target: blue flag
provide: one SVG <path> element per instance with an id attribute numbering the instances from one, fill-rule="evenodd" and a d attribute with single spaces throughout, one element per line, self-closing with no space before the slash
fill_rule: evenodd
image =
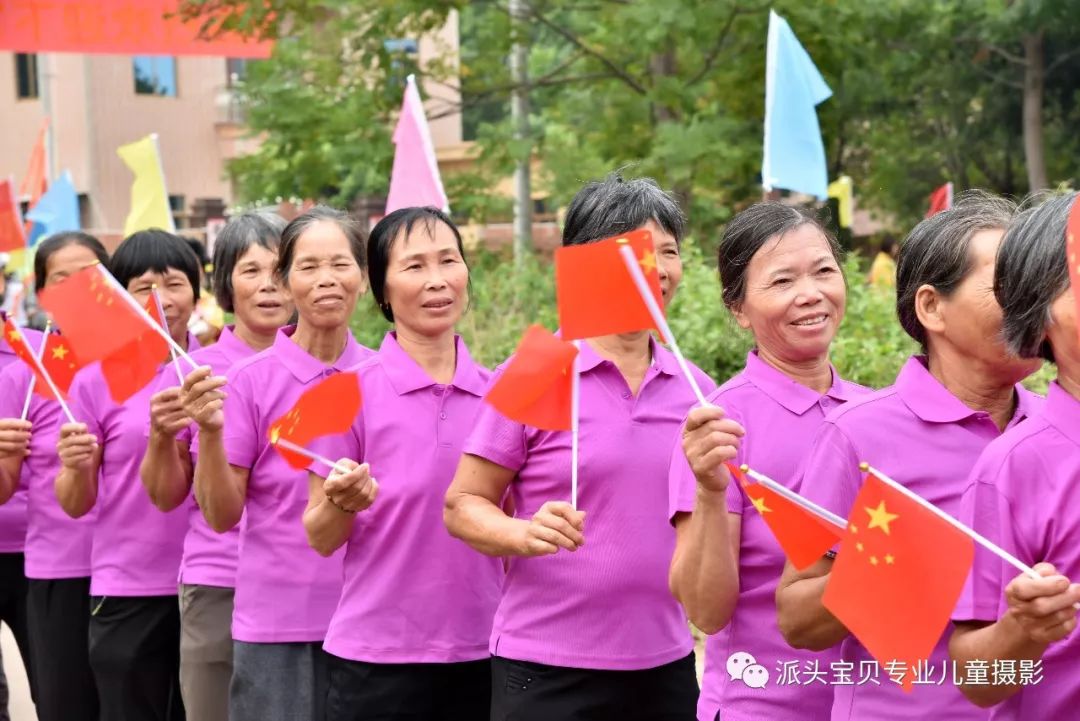
<path id="1" fill-rule="evenodd" d="M 833 94 L 808 54 L 799 42 L 786 20 L 771 10 L 768 34 L 766 72 L 766 97 L 762 183 L 765 189 L 781 188 L 813 195 L 823 200 L 827 197 L 827 171 L 824 147 L 815 107 Z"/>
<path id="2" fill-rule="evenodd" d="M 62 231 L 81 230 L 78 197 L 70 173 L 66 171 L 52 183 L 34 206 L 27 212 L 26 217 L 35 224 L 31 245 L 35 245 L 37 240 Z"/>

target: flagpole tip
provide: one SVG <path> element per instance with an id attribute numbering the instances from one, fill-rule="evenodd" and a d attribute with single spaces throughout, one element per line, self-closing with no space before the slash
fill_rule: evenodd
<path id="1" fill-rule="evenodd" d="M 869 472 L 870 467 L 869 463 L 865 462 L 860 462 L 859 467 L 859 469 L 863 472 Z"/>
<path id="2" fill-rule="evenodd" d="M 750 469 L 749 468 L 748 464 L 743 463 L 739 467 L 740 471 L 744 473 L 748 473 Z"/>

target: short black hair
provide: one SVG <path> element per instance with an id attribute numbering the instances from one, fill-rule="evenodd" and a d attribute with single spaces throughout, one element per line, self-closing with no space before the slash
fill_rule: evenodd
<path id="1" fill-rule="evenodd" d="M 47 278 L 48 260 L 53 254 L 70 245 L 79 245 L 93 252 L 101 264 L 107 267 L 109 262 L 109 257 L 108 253 L 102 244 L 96 237 L 80 231 L 63 231 L 50 236 L 38 244 L 33 263 L 35 292 L 39 293 L 44 289 Z"/>
<path id="2" fill-rule="evenodd" d="M 125 238 L 117 248 L 109 262 L 109 269 L 120 285 L 126 289 L 131 280 L 152 270 L 158 273 L 165 273 L 170 268 L 183 272 L 189 281 L 196 301 L 200 295 L 200 271 L 198 258 L 184 238 L 175 234 L 159 229 L 149 229 L 136 232 Z"/>
<path id="3" fill-rule="evenodd" d="M 462 238 L 459 230 L 446 213 L 432 206 L 402 208 L 392 212 L 380 220 L 372 230 L 368 240 L 367 248 L 369 280 L 374 300 L 385 318 L 390 322 L 394 321 L 392 308 L 385 301 L 385 288 L 386 276 L 391 250 L 398 237 L 407 237 L 417 224 L 422 224 L 429 237 L 434 237 L 436 223 L 443 223 L 452 231 L 463 260 L 465 256 Z"/>
<path id="4" fill-rule="evenodd" d="M 1070 211 L 1079 196 L 1076 191 L 1052 197 L 1036 207 L 1028 208 L 1018 215 L 1007 231 L 998 252 L 995 265 L 994 294 L 1003 310 L 1002 335 L 1007 348 L 1015 355 L 1026 358 L 1040 357 L 1055 362 L 1053 350 L 1045 334 L 1051 322 L 1050 305 L 1068 289 L 1070 283 L 1066 245 L 1066 235 Z M 1036 197 L 1027 202 L 1038 202 Z"/>
<path id="5" fill-rule="evenodd" d="M 215 298 L 222 309 L 226 312 L 234 312 L 234 290 L 232 280 L 232 274 L 236 264 L 252 245 L 257 245 L 277 253 L 281 243 L 281 234 L 286 224 L 284 220 L 276 214 L 264 212 L 248 212 L 232 217 L 221 230 L 214 244 L 212 286 Z"/>
<path id="6" fill-rule="evenodd" d="M 685 233 L 686 218 L 675 199 L 650 178 L 625 179 L 617 172 L 609 175 L 603 180 L 588 183 L 574 196 L 568 207 L 563 231 L 562 244 L 566 246 L 585 244 L 633 231 L 651 220 L 680 242 Z"/>
<path id="7" fill-rule="evenodd" d="M 880 242 L 879 251 L 883 253 L 890 254 L 896 248 L 897 242 L 896 238 L 890 233 L 886 233 L 882 238 Z"/>
<path id="8" fill-rule="evenodd" d="M 945 297 L 949 297 L 972 271 L 972 261 L 969 250 L 972 237 L 981 230 L 1006 229 L 1016 213 L 1016 205 L 1013 201 L 981 191 L 967 191 L 959 197 L 953 208 L 935 214 L 917 224 L 901 245 L 897 261 L 896 308 L 900 323 L 907 334 L 920 344 L 925 353 L 928 349 L 926 331 L 919 320 L 916 309 L 916 297 L 920 286 L 930 285 Z"/>
<path id="9" fill-rule="evenodd" d="M 302 235 L 312 226 L 320 222 L 331 222 L 338 226 L 347 238 L 352 255 L 361 269 L 366 269 L 365 250 L 365 234 L 358 222 L 345 212 L 323 205 L 316 205 L 288 223 L 282 231 L 277 268 L 278 276 L 287 284 L 297 242 Z"/>
<path id="10" fill-rule="evenodd" d="M 753 257 L 772 239 L 776 239 L 805 225 L 812 225 L 823 234 L 838 265 L 842 263 L 843 253 L 836 239 L 813 212 L 805 208 L 769 201 L 752 205 L 735 216 L 725 228 L 718 249 L 718 268 L 722 289 L 722 300 L 728 309 L 736 309 L 745 298 L 746 286 L 746 272 Z"/>

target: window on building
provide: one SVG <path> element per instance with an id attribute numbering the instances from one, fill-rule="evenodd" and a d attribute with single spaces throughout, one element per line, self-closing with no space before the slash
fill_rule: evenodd
<path id="1" fill-rule="evenodd" d="M 133 62 L 134 82 L 136 94 L 147 95 L 156 95 L 168 97 L 177 97 L 176 64 L 175 58 L 166 56 L 133 56 Z"/>
<path id="2" fill-rule="evenodd" d="M 403 39 L 388 39 L 383 41 L 384 48 L 390 59 L 387 87 L 388 91 L 396 97 L 400 97 L 400 87 L 405 85 L 407 75 L 418 73 L 418 44 L 415 39 L 405 38 Z"/>
<path id="3" fill-rule="evenodd" d="M 227 86 L 232 87 L 246 79 L 248 66 L 248 60 L 245 58 L 226 58 Z"/>
<path id="4" fill-rule="evenodd" d="M 16 53 L 15 58 L 17 95 L 17 99 L 33 99 L 39 97 L 39 80 L 36 54 Z"/>

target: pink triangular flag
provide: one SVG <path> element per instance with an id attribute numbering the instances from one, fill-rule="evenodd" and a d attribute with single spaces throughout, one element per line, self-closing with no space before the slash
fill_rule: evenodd
<path id="1" fill-rule="evenodd" d="M 409 75 L 407 81 L 401 113 L 392 139 L 396 146 L 386 210 L 387 214 L 401 208 L 428 205 L 448 211 L 449 204 L 439 173 L 429 128 L 414 76 Z"/>

